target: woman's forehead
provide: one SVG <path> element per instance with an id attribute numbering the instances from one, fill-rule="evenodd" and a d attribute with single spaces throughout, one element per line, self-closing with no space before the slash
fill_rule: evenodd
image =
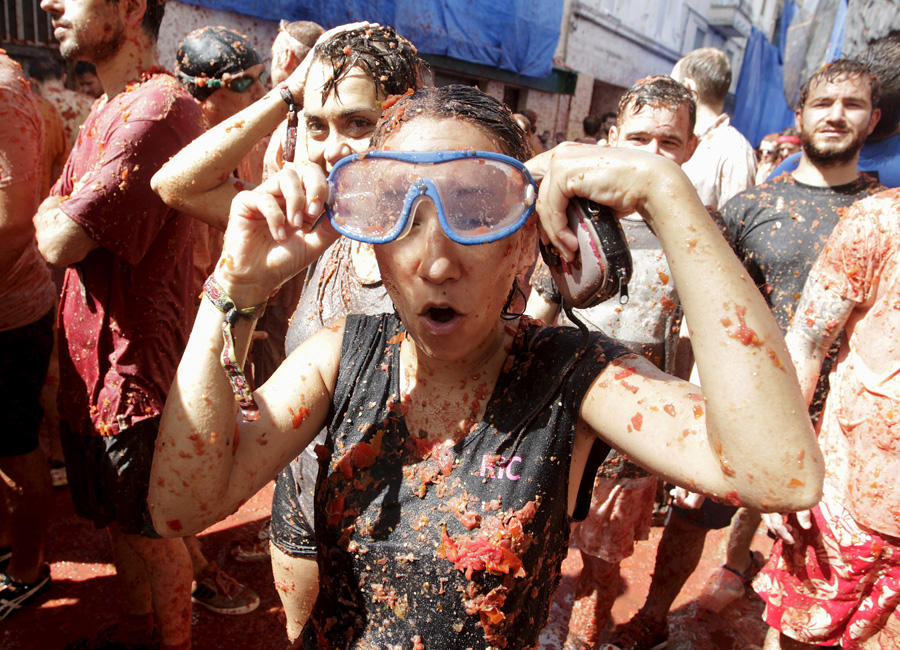
<path id="1" fill-rule="evenodd" d="M 476 150 L 502 152 L 495 139 L 491 137 L 480 127 L 468 121 L 459 118 L 445 117 L 420 117 L 404 122 L 382 141 L 381 149 L 401 151 L 436 150 Z"/>

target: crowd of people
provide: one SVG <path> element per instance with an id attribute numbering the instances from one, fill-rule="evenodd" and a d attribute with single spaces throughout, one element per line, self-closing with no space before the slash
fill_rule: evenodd
<path id="1" fill-rule="evenodd" d="M 732 526 L 726 564 L 709 577 L 701 605 L 718 612 L 752 586 L 766 602 L 767 648 L 900 649 L 900 498 L 897 435 L 898 191 L 895 184 L 900 126 L 900 34 L 881 39 L 856 58 L 834 61 L 814 73 L 800 89 L 793 132 L 768 135 L 756 152 L 722 111 L 732 79 L 728 57 L 713 47 L 692 51 L 667 74 L 638 80 L 622 97 L 615 113 L 586 118 L 583 142 L 557 144 L 539 139 L 534 111 L 515 112 L 475 87 L 432 85 L 430 71 L 412 44 L 390 27 L 360 22 L 325 31 L 313 22 L 282 22 L 272 48 L 271 74 L 246 36 L 216 25 L 192 31 L 179 44 L 172 73 L 157 65 L 156 42 L 166 3 L 42 0 L 83 94 L 67 89 L 63 67 L 52 58 L 29 65 L 30 81 L 12 58 L 0 53 L 0 234 L 0 366 L 14 424 L 0 446 L 0 620 L 34 603 L 52 584 L 45 553 L 50 485 L 67 481 L 78 514 L 109 532 L 121 593 L 118 619 L 72 648 L 190 649 L 192 604 L 226 615 L 253 612 L 260 597 L 205 558 L 197 537 L 275 479 L 271 519 L 240 555 L 271 561 L 291 647 L 536 648 L 571 540 L 583 558 L 566 648 L 659 650 L 668 644 L 668 608 L 698 564 L 708 530 Z M 595 305 L 569 304 L 567 287 L 599 252 L 568 215 L 570 205 L 587 199 L 614 210 L 632 259 L 614 297 Z M 648 598 L 632 621 L 609 626 L 621 566 L 662 511 L 667 512 Z M 762 519 L 779 538 L 768 560 L 749 546 Z M 41 421 L 50 432 L 50 465 L 38 442 Z"/>

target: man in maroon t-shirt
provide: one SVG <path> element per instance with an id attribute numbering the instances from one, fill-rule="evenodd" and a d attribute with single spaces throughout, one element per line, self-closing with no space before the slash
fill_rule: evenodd
<path id="1" fill-rule="evenodd" d="M 160 539 L 153 529 L 146 508 L 146 492 L 160 414 L 186 340 L 192 301 L 190 279 L 192 221 L 168 207 L 151 191 L 150 178 L 161 165 L 202 131 L 200 108 L 172 77 L 156 67 L 156 40 L 164 9 L 164 0 L 131 3 L 102 0 L 43 0 L 41 7 L 49 13 L 64 57 L 93 61 L 106 93 L 94 106 L 61 177 L 34 217 L 39 248 L 47 262 L 67 269 L 59 308 L 61 433 L 76 510 L 99 527 L 107 527 L 113 542 L 114 560 L 123 585 L 122 613 L 113 641 L 151 645 L 154 622 L 165 648 L 190 648 L 192 563 L 183 539 Z"/>

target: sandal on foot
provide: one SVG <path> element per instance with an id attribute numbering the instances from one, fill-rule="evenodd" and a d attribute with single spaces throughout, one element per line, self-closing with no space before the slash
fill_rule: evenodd
<path id="1" fill-rule="evenodd" d="M 729 605 L 743 597 L 747 588 L 758 573 L 764 563 L 763 555 L 757 551 L 752 551 L 750 555 L 750 563 L 744 573 L 724 564 L 712 573 L 706 583 L 698 600 L 698 604 L 701 608 L 714 613 L 719 613 Z"/>

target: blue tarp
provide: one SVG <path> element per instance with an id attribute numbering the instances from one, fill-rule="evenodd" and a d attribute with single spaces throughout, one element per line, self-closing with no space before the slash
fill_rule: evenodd
<path id="1" fill-rule="evenodd" d="M 731 122 L 748 140 L 755 148 L 767 133 L 777 132 L 793 125 L 793 113 L 785 100 L 783 88 L 783 66 L 778 47 L 772 45 L 761 31 L 753 27 L 745 53 L 736 90 L 735 112 Z"/>
<path id="2" fill-rule="evenodd" d="M 841 57 L 844 32 L 848 10 L 848 4 L 847 0 L 841 0 L 838 8 L 833 27 L 831 36 L 825 58 L 826 62 L 831 62 Z"/>
<path id="3" fill-rule="evenodd" d="M 191 4 L 216 9 L 225 10 L 269 20 L 313 20 L 327 28 L 353 21 L 364 20 L 391 25 L 416 45 L 421 53 L 445 56 L 465 61 L 496 67 L 530 77 L 548 77 L 552 72 L 552 59 L 559 38 L 564 0 L 387 0 L 213 0 L 183 0 Z"/>
<path id="4" fill-rule="evenodd" d="M 748 41 L 735 94 L 735 109 L 732 123 L 755 147 L 767 133 L 780 131 L 794 124 L 793 113 L 784 96 L 784 69 L 785 53 L 788 48 L 789 27 L 797 13 L 795 4 L 789 0 L 784 7 L 776 45 L 771 45 L 763 33 L 754 27 Z M 836 9 L 836 13 L 825 53 L 825 62 L 840 57 L 844 26 L 848 9 L 848 0 L 840 0 Z"/>

